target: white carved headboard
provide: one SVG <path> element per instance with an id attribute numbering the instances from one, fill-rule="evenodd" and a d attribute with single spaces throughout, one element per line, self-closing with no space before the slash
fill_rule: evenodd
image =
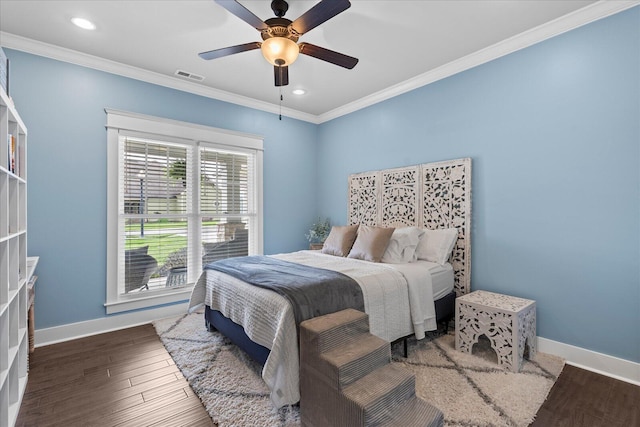
<path id="1" fill-rule="evenodd" d="M 454 270 L 455 283 L 454 288 L 458 296 L 470 292 L 471 266 L 471 158 L 463 158 L 454 160 L 423 164 L 414 166 L 353 174 L 349 176 L 348 223 L 376 226 L 416 226 L 421 228 L 436 229 L 457 227 L 458 231 L 458 239 L 450 260 Z"/>

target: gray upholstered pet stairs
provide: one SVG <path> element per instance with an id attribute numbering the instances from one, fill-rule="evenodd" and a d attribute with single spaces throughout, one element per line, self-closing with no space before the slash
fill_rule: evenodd
<path id="1" fill-rule="evenodd" d="M 368 315 L 356 310 L 349 309 L 311 319 L 300 324 L 300 386 L 301 396 L 300 405 L 302 426 L 403 426 L 443 426 L 443 415 L 440 410 L 415 395 L 415 375 L 408 371 L 391 363 L 391 352 L 389 343 L 369 333 Z"/>

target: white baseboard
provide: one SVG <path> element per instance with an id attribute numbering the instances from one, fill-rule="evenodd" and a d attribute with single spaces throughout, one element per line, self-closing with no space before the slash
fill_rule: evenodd
<path id="1" fill-rule="evenodd" d="M 566 360 L 567 364 L 581 368 L 640 386 L 640 363 L 638 363 L 582 348 L 563 343 L 540 337 L 537 338 L 538 347 L 538 351 L 558 356 Z"/>
<path id="2" fill-rule="evenodd" d="M 102 318 L 36 330 L 34 336 L 36 347 L 44 346 L 98 334 L 131 327 L 149 323 L 155 320 L 187 313 L 188 303 L 177 304 L 154 309 L 138 311 L 131 313 L 110 316 Z"/>

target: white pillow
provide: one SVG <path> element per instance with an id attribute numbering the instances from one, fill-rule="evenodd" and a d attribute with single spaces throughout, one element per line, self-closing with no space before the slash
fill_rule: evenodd
<path id="1" fill-rule="evenodd" d="M 396 228 L 393 233 L 381 260 L 384 263 L 408 263 L 416 260 L 416 249 L 421 236 L 424 234 L 424 231 L 416 227 L 405 227 L 401 228 Z"/>
<path id="2" fill-rule="evenodd" d="M 425 233 L 421 237 L 416 249 L 416 255 L 418 259 L 426 260 L 431 262 L 435 262 L 442 265 L 446 263 L 456 243 L 458 235 L 458 230 L 455 228 L 451 228 L 447 229 L 442 229 L 434 230 L 424 229 Z"/>

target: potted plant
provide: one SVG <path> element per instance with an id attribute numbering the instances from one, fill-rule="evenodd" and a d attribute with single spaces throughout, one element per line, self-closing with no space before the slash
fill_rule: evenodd
<path id="1" fill-rule="evenodd" d="M 323 243 L 329 234 L 331 228 L 329 218 L 323 219 L 319 217 L 317 222 L 312 225 L 308 232 L 305 236 L 311 245 L 312 249 L 316 246 L 316 248 L 321 248 Z"/>

